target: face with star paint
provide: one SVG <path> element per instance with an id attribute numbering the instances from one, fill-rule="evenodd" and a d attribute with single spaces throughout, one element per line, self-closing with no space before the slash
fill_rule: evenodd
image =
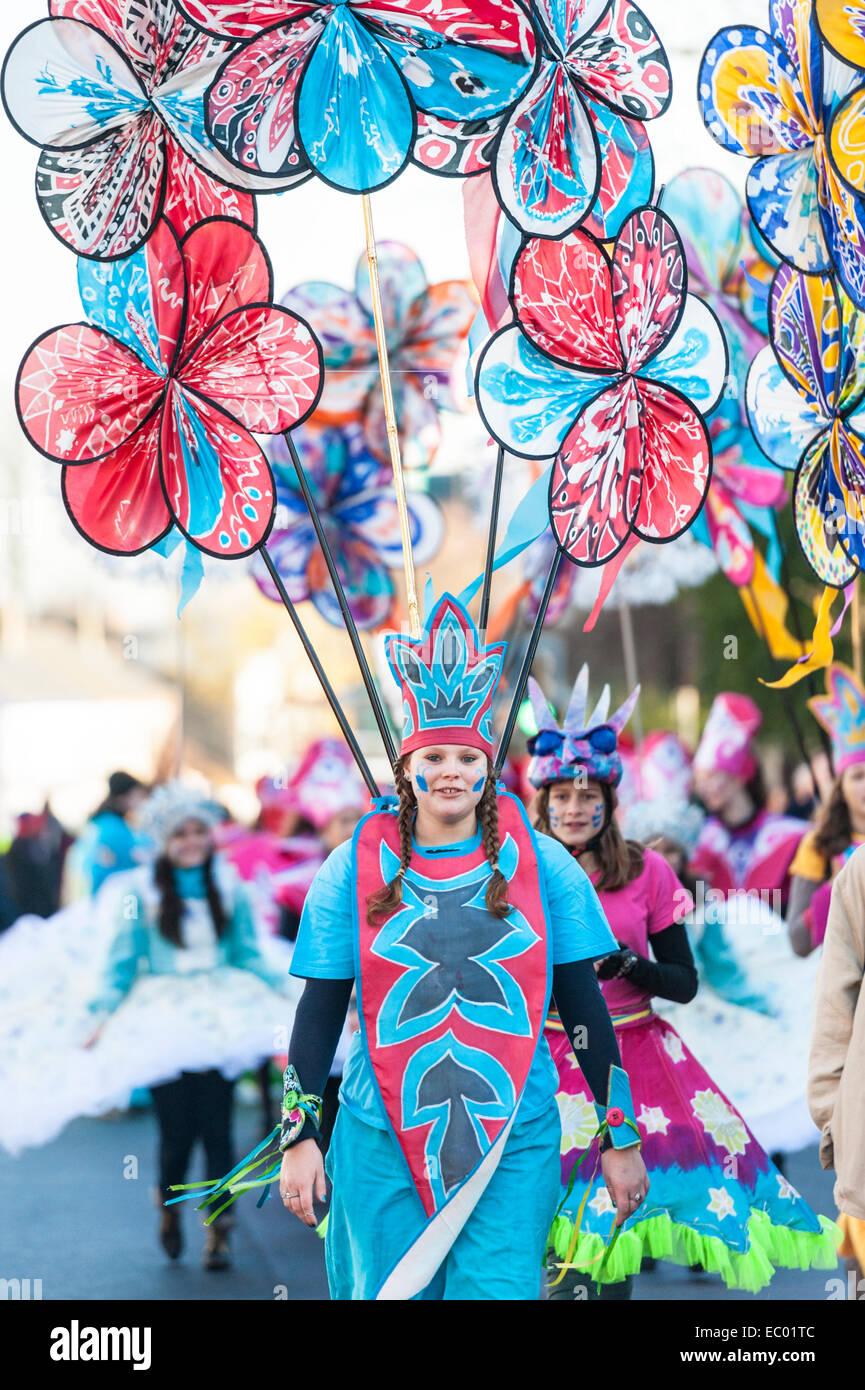
<path id="1" fill-rule="evenodd" d="M 604 823 L 606 805 L 601 784 L 593 780 L 582 782 L 577 779 L 557 781 L 550 786 L 548 796 L 548 815 L 551 834 L 569 848 L 578 849 L 599 833 Z"/>
<path id="2" fill-rule="evenodd" d="M 414 792 L 418 807 L 416 834 L 419 842 L 440 840 L 444 831 L 448 840 L 470 838 L 476 831 L 476 808 L 482 796 L 489 771 L 488 761 L 484 753 L 474 747 L 459 745 L 441 745 L 417 750 L 410 755 L 405 771 Z"/>

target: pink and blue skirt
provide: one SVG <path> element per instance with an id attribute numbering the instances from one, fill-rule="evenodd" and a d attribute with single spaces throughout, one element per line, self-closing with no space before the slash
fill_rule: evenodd
<path id="1" fill-rule="evenodd" d="M 562 1125 L 561 1165 L 564 1190 L 575 1179 L 552 1225 L 551 1242 L 557 1258 L 603 1282 L 618 1282 L 639 1271 L 644 1256 L 719 1273 L 728 1287 L 755 1292 L 769 1283 L 776 1268 L 835 1269 L 839 1234 L 833 1222 L 815 1214 L 761 1148 L 740 1115 L 668 1023 L 648 1009 L 613 1019 L 625 1069 L 629 1076 L 650 1188 L 645 1203 L 628 1219 L 598 1276 L 616 1214 L 603 1180 L 594 1133 L 597 1123 L 591 1093 L 562 1026 L 550 1019 L 545 1031 L 559 1075 L 558 1101 Z"/>

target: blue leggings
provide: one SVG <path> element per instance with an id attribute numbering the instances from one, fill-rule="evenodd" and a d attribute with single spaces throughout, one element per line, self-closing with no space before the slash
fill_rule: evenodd
<path id="1" fill-rule="evenodd" d="M 560 1156 L 561 1128 L 558 1108 L 554 1100 L 542 1115 L 513 1125 L 498 1167 L 475 1208 L 431 1282 L 415 1297 L 420 1300 L 537 1300 L 540 1295 L 542 1268 L 550 1228 L 560 1197 Z M 362 1122 L 342 1104 L 325 1163 L 333 1188 L 326 1240 L 327 1275 L 333 1300 L 372 1300 L 395 1265 L 425 1227 L 427 1219 L 391 1134 Z"/>

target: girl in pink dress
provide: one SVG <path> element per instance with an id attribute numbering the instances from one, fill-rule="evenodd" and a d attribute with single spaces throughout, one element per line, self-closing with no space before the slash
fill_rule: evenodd
<path id="1" fill-rule="evenodd" d="M 558 1260 L 549 1278 L 551 1298 L 590 1296 L 594 1280 L 600 1278 L 602 1297 L 629 1298 L 631 1282 L 646 1255 L 720 1273 L 727 1286 L 755 1291 L 768 1283 L 776 1266 L 832 1268 L 836 1265 L 833 1223 L 816 1216 L 769 1160 L 733 1106 L 687 1049 L 676 1031 L 651 1009 L 654 995 L 686 1003 L 696 994 L 697 976 L 683 920 L 693 903 L 662 855 L 623 838 L 615 822 L 616 790 L 622 768 L 617 739 L 636 702 L 638 690 L 610 718 L 608 687 L 591 715 L 587 715 L 588 670 L 582 668 L 561 730 L 537 684 L 530 682 L 538 733 L 531 743 L 530 781 L 538 790 L 533 817 L 536 828 L 557 838 L 577 857 L 595 886 L 620 950 L 596 965 L 632 1088 L 636 1116 L 651 1184 L 647 1203 L 628 1220 L 602 1269 L 600 1260 L 614 1217 L 599 1175 L 590 1122 L 591 1095 L 568 1039 L 554 1015 L 548 1022 L 547 1035 L 559 1073 L 564 1197 L 550 1236 Z"/>

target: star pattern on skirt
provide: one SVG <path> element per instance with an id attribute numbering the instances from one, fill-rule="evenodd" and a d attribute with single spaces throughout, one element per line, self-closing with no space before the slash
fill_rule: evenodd
<path id="1" fill-rule="evenodd" d="M 664 1035 L 663 1042 L 663 1046 L 674 1063 L 678 1063 L 684 1061 L 685 1057 L 683 1044 L 681 1039 L 676 1033 L 669 1033 Z"/>
<path id="2" fill-rule="evenodd" d="M 645 1130 L 647 1134 L 658 1133 L 666 1134 L 671 1119 L 663 1111 L 661 1107 L 648 1107 L 643 1105 L 638 1119 L 640 1124 Z"/>
<path id="3" fill-rule="evenodd" d="M 722 1219 L 735 1214 L 735 1204 L 727 1189 L 722 1187 L 717 1189 L 710 1187 L 709 1191 L 711 1200 L 707 1205 L 707 1210 Z"/>
<path id="4" fill-rule="evenodd" d="M 594 1198 L 588 1202 L 588 1206 L 592 1208 L 599 1217 L 615 1210 L 606 1187 L 602 1185 L 599 1189 Z"/>

